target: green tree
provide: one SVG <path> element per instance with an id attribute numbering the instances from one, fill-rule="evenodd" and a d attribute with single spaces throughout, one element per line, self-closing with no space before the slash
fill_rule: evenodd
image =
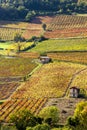
<path id="1" fill-rule="evenodd" d="M 32 114 L 31 113 L 29 110 L 23 110 L 19 111 L 11 115 L 10 120 L 10 122 L 15 124 L 18 130 L 26 130 L 26 128 L 27 126 L 32 127 L 36 126 L 37 122 L 37 121 L 36 117 Z"/>
<path id="2" fill-rule="evenodd" d="M 74 116 L 69 118 L 68 120 L 68 124 L 71 129 L 72 127 L 72 130 L 86 130 L 87 128 L 87 101 L 82 101 L 84 102 L 80 102 L 77 106 L 74 113 Z"/>
<path id="3" fill-rule="evenodd" d="M 42 25 L 43 30 L 45 31 L 47 26 L 46 25 L 44 22 Z"/>
<path id="4" fill-rule="evenodd" d="M 27 127 L 26 130 L 33 130 L 33 127 Z"/>
<path id="5" fill-rule="evenodd" d="M 48 107 L 46 107 L 41 110 L 39 114 L 39 117 L 44 119 L 44 122 L 48 123 L 50 125 L 55 125 L 53 124 L 58 123 L 59 119 L 59 110 L 56 108 L 58 107 L 52 106 Z"/>
<path id="6" fill-rule="evenodd" d="M 40 124 L 36 125 L 33 129 L 34 130 L 50 130 L 50 128 L 48 124 Z"/>
<path id="7" fill-rule="evenodd" d="M 17 42 L 22 42 L 26 40 L 20 35 L 22 34 L 16 33 L 14 36 L 14 41 Z"/>

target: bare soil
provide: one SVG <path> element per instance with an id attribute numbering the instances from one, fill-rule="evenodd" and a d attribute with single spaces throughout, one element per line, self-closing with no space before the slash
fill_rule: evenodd
<path id="1" fill-rule="evenodd" d="M 59 124 L 65 124 L 67 120 L 68 117 L 73 115 L 74 113 L 74 109 L 75 111 L 76 106 L 79 102 L 83 101 L 86 99 L 74 98 L 49 98 L 47 104 L 46 102 L 45 107 L 50 106 L 54 106 L 58 107 L 58 108 L 60 112 L 60 119 Z"/>

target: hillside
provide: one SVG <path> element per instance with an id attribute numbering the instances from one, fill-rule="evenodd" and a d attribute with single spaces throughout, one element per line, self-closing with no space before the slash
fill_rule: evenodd
<path id="1" fill-rule="evenodd" d="M 73 127 L 69 129 L 65 125 L 69 116 L 72 116 L 76 107 L 77 103 L 87 100 L 87 4 L 86 0 L 0 0 L 0 130 L 2 124 L 5 128 L 5 125 L 9 126 L 6 130 L 12 127 L 9 121 L 11 115 L 17 111 L 26 110 L 26 109 L 36 116 L 34 119 L 40 123 L 40 126 L 43 121 L 39 116 L 40 111 L 45 107 L 50 106 L 55 106 L 59 111 L 59 116 L 60 120 L 54 126 L 58 128 L 53 128 L 53 126 L 51 118 L 47 118 L 47 122 L 50 126 L 48 130 L 87 130 L 87 129 L 77 129 Z M 79 126 L 78 118 L 72 123 Z M 71 96 L 71 87 L 78 91 L 76 96 L 76 91 L 73 91 Z M 21 129 L 10 129 L 13 130 L 23 130 L 21 126 Z M 26 122 L 25 117 L 24 119 L 24 125 Z M 87 119 L 85 123 L 87 125 Z M 16 35 L 16 40 L 14 39 Z M 37 129 L 29 128 L 35 130 Z M 45 25 L 45 28 L 42 26 Z M 21 116 L 18 117 L 21 119 Z M 21 125 L 21 123 L 18 124 Z"/>
<path id="2" fill-rule="evenodd" d="M 31 21 L 32 17 L 36 16 L 37 15 L 46 15 L 63 14 L 68 14 L 70 15 L 74 13 L 74 14 L 79 13 L 87 13 L 87 5 L 85 1 L 83 5 L 81 1 L 73 0 L 62 0 L 64 1 L 60 0 L 54 0 L 56 1 L 50 0 L 45 1 L 41 0 L 30 0 L 32 1 L 26 0 L 22 0 L 20 1 L 16 0 L 12 0 L 4 1 L 6 0 L 1 0 L 0 3 L 0 15 L 1 15 L 0 19 L 7 20 L 18 20 L 27 21 Z"/>
<path id="3" fill-rule="evenodd" d="M 59 16 L 55 16 L 52 20 L 49 26 L 48 26 L 47 30 L 44 35 L 45 37 L 50 38 L 66 38 L 71 37 L 69 38 L 74 37 L 86 37 L 87 35 L 87 16 L 82 16 L 70 15 L 72 16 L 68 15 L 57 15 Z"/>

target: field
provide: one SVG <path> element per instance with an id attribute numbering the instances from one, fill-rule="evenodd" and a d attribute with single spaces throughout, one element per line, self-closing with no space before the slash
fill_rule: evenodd
<path id="1" fill-rule="evenodd" d="M 27 109 L 31 111 L 33 113 L 38 114 L 38 113 L 47 101 L 47 98 L 41 98 L 37 99 L 34 98 L 30 99 L 19 99 L 21 100 L 17 99 L 13 100 L 9 100 L 2 104 L 0 110 L 0 121 L 3 121 L 8 122 L 10 115 L 17 111 L 19 111 L 23 109 Z"/>
<path id="2" fill-rule="evenodd" d="M 14 56 L 18 55 L 16 54 L 18 53 L 15 53 L 19 51 L 19 47 L 20 47 L 20 51 L 26 50 L 28 47 L 28 49 L 32 47 L 34 44 L 33 42 L 22 42 L 18 43 L 12 42 L 0 42 L 0 55 Z"/>
<path id="3" fill-rule="evenodd" d="M 67 39 L 53 40 L 48 40 L 38 43 L 35 47 L 30 50 L 32 52 L 40 52 L 38 53 L 47 52 L 52 52 L 61 51 L 59 52 L 64 51 L 86 51 L 87 49 L 87 38 L 82 38 L 84 39 L 78 38 L 80 39 L 76 38 L 78 39 Z"/>
<path id="4" fill-rule="evenodd" d="M 25 30 L 20 28 L 10 28 L 4 27 L 0 27 L 0 39 L 6 41 L 7 40 L 8 41 L 13 40 L 16 33 L 18 33 L 22 35 L 23 34 Z"/>
<path id="5" fill-rule="evenodd" d="M 27 58 L 31 58 L 34 59 L 32 58 L 36 59 L 37 57 L 37 60 L 40 56 L 40 54 L 36 52 L 21 52 L 21 54 L 20 52 L 18 56 L 20 57 Z"/>
<path id="6" fill-rule="evenodd" d="M 6 101 L 0 105 L 0 121 L 8 122 L 10 115 L 19 110 L 26 109 L 30 110 L 33 113 L 38 114 L 43 107 L 53 105 L 59 108 L 61 114 L 61 118 L 60 123 L 65 123 L 67 117 L 73 114 L 74 109 L 76 104 L 82 100 L 80 99 L 70 99 L 68 93 L 69 88 L 73 86 L 78 86 L 76 87 L 83 88 L 87 91 L 87 37 L 87 16 L 72 16 L 62 15 L 58 16 L 38 16 L 33 19 L 30 23 L 22 22 L 0 21 L 0 38 L 3 40 L 8 40 L 7 42 L 0 43 L 0 55 L 7 55 L 0 57 L 0 98 L 1 102 Z M 19 33 L 27 39 L 31 38 L 33 36 L 39 36 L 43 35 L 48 38 L 54 38 L 37 43 L 35 47 L 30 48 L 34 43 L 32 42 L 25 42 L 19 43 L 21 47 L 20 50 L 26 50 L 19 53 L 16 53 L 18 50 L 18 43 L 10 42 L 9 40 L 14 40 L 13 39 L 15 33 Z M 45 64 L 40 64 L 38 58 L 41 54 L 45 54 L 46 52 L 47 56 L 52 58 L 52 62 Z M 46 31 L 43 31 L 42 25 L 44 22 L 47 26 Z M 14 52 L 16 55 L 12 56 Z M 28 76 L 27 81 L 25 78 Z M 27 51 L 26 48 L 29 48 Z"/>
<path id="7" fill-rule="evenodd" d="M 71 62 L 75 63 L 86 64 L 87 66 L 87 52 L 60 52 L 62 53 L 58 52 L 60 53 L 56 52 L 58 53 L 49 53 L 47 54 L 50 58 L 55 59 L 60 61 Z"/>
<path id="8" fill-rule="evenodd" d="M 86 16 L 82 16 L 68 15 L 58 15 L 60 16 L 56 16 L 52 21 L 48 28 L 50 29 L 48 30 L 53 30 L 64 29 L 67 28 L 65 29 L 72 28 L 83 28 L 87 27 L 87 17 Z"/>
<path id="9" fill-rule="evenodd" d="M 69 86 L 69 84 L 71 80 L 73 75 L 79 71 L 87 67 L 84 65 L 70 63 L 60 62 L 52 62 L 54 63 L 47 64 L 41 67 L 37 72 L 33 74 L 29 80 L 29 81 L 26 82 L 24 86 L 19 89 L 15 93 L 13 96 L 13 98 L 28 98 L 32 97 L 30 98 L 36 97 L 34 98 L 49 97 L 60 97 L 64 96 L 66 91 Z"/>
<path id="10" fill-rule="evenodd" d="M 11 21 L 0 21 L 0 36 L 1 40 L 6 40 L 4 41 L 9 40 L 13 40 L 14 39 L 14 35 L 17 33 L 22 34 L 24 33 L 26 28 L 28 24 L 29 23 L 21 22 L 17 22 L 13 21 L 15 22 Z"/>
<path id="11" fill-rule="evenodd" d="M 51 22 L 54 17 L 52 16 L 38 16 L 34 18 L 31 22 L 31 23 L 28 24 L 27 28 L 28 28 L 23 35 L 26 39 L 28 39 L 32 37 L 33 36 L 38 36 L 36 37 L 43 35 L 44 32 L 42 28 L 42 24 L 45 23 L 48 29 L 48 25 L 49 26 Z"/>
<path id="12" fill-rule="evenodd" d="M 87 69 L 83 71 L 77 75 L 75 77 L 71 85 L 72 86 L 78 86 L 78 88 L 83 89 L 86 91 L 86 95 L 87 93 Z"/>
<path id="13" fill-rule="evenodd" d="M 0 21 L 0 36 L 1 40 L 5 40 L 4 41 L 8 40 L 12 40 L 14 39 L 14 35 L 17 33 L 21 34 L 21 35 L 27 39 L 31 38 L 33 36 L 41 36 L 43 33 L 42 25 L 44 22 L 47 26 L 48 27 L 53 17 L 51 16 L 43 16 L 45 17 L 41 16 L 37 16 L 39 17 L 35 17 L 31 22 L 17 22 L 13 21 L 15 22 L 11 21 Z"/>
<path id="14" fill-rule="evenodd" d="M 29 25 L 28 24 L 27 22 L 23 22 L 11 21 L 0 21 L 0 27 L 4 27 L 13 28 L 20 28 L 27 29 L 25 28 Z"/>
<path id="15" fill-rule="evenodd" d="M 76 15 L 78 16 L 74 15 L 57 15 L 59 16 L 55 16 L 52 20 L 49 26 L 48 27 L 46 32 L 45 32 L 44 36 L 48 38 L 64 38 L 79 37 L 87 37 L 87 16 L 83 15 L 85 16 Z"/>
<path id="16" fill-rule="evenodd" d="M 3 100 L 9 98 L 14 91 L 16 90 L 19 85 L 19 83 L 14 83 L 16 82 L 12 83 L 8 83 L 0 84 L 0 100 Z"/>
<path id="17" fill-rule="evenodd" d="M 53 39 L 58 38 L 72 38 L 77 37 L 75 38 L 79 37 L 77 38 L 83 37 L 81 38 L 87 37 L 87 27 L 85 28 L 72 28 L 68 29 L 64 28 L 66 29 L 61 29 L 50 31 L 46 31 L 44 34 L 45 37 L 48 38 L 55 38 Z"/>
<path id="18" fill-rule="evenodd" d="M 33 64 L 31 59 L 27 59 L 26 57 L 26 59 L 22 58 L 0 58 L 0 77 L 11 77 L 20 76 L 24 76 L 30 73 L 37 65 L 34 63 Z"/>
<path id="19" fill-rule="evenodd" d="M 76 107 L 76 104 L 82 101 L 84 101 L 84 99 L 77 98 L 79 99 L 71 98 L 51 98 L 53 99 L 48 99 L 48 102 L 44 105 L 47 106 L 53 106 L 51 105 L 58 107 L 58 108 L 60 112 L 60 118 L 59 123 L 62 124 L 66 124 L 66 121 L 69 116 L 72 116 Z"/>

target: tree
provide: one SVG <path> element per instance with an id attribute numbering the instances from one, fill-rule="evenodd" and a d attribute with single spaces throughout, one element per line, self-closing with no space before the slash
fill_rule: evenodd
<path id="1" fill-rule="evenodd" d="M 26 40 L 20 35 L 22 34 L 16 33 L 14 37 L 14 41 L 16 42 L 15 45 L 17 48 L 18 52 L 20 52 L 21 48 L 23 45 L 23 43 L 20 43 Z"/>
<path id="2" fill-rule="evenodd" d="M 43 30 L 45 31 L 47 26 L 46 25 L 44 22 L 42 25 Z"/>
<path id="3" fill-rule="evenodd" d="M 36 14 L 36 12 L 34 11 L 29 11 L 26 16 L 25 19 L 27 22 L 30 22 L 32 19 Z"/>
<path id="4" fill-rule="evenodd" d="M 48 124 L 40 124 L 36 125 L 33 129 L 34 130 L 50 130 L 50 128 Z"/>
<path id="5" fill-rule="evenodd" d="M 70 128 L 73 128 L 73 130 L 86 130 L 87 128 L 87 101 L 82 101 L 84 102 L 80 102 L 77 106 L 74 113 L 74 116 L 69 118 L 68 120 L 68 124 Z"/>
<path id="6" fill-rule="evenodd" d="M 31 113 L 29 110 L 23 110 L 19 111 L 11 115 L 10 120 L 10 122 L 15 124 L 18 130 L 26 130 L 26 128 L 27 126 L 32 127 L 36 126 L 37 122 L 37 121 L 36 117 L 32 114 Z"/>
<path id="7" fill-rule="evenodd" d="M 20 52 L 22 47 L 24 46 L 24 44 L 20 42 L 16 42 L 18 43 L 15 43 L 15 47 L 16 47 L 18 52 Z"/>
<path id="8" fill-rule="evenodd" d="M 26 130 L 50 130 L 50 126 L 47 124 L 39 124 L 34 127 L 27 127 Z"/>
<path id="9" fill-rule="evenodd" d="M 26 130 L 33 130 L 33 127 L 27 127 Z"/>
<path id="10" fill-rule="evenodd" d="M 14 41 L 17 42 L 21 42 L 25 41 L 24 37 L 20 36 L 22 35 L 18 33 L 16 33 L 14 37 Z"/>
<path id="11" fill-rule="evenodd" d="M 55 125 L 53 124 L 58 123 L 59 117 L 59 112 L 57 108 L 58 107 L 52 106 L 48 107 L 46 107 L 41 110 L 39 114 L 39 117 L 42 118 L 43 118 L 44 122 L 48 123 L 50 125 Z"/>

